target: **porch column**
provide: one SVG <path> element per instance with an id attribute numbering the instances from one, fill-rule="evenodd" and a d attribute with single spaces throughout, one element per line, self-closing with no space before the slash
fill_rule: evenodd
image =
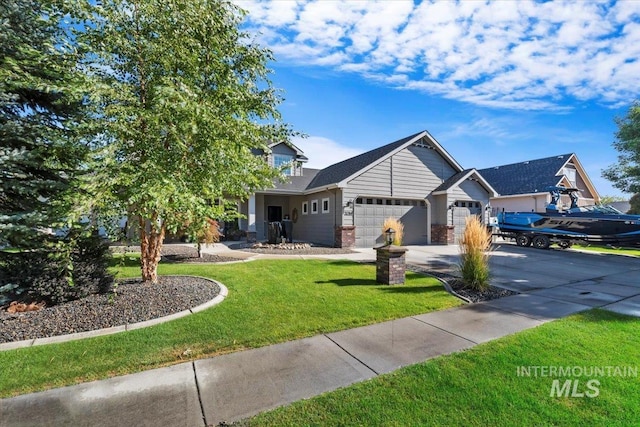
<path id="1" fill-rule="evenodd" d="M 247 242 L 256 242 L 256 205 L 255 194 L 252 194 L 248 200 L 248 208 L 247 219 L 248 223 L 247 230 Z"/>

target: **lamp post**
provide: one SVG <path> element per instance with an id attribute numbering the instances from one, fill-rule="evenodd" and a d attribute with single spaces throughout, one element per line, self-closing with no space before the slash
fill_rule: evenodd
<path id="1" fill-rule="evenodd" d="M 393 242 L 395 237 L 396 231 L 392 228 L 388 228 L 385 232 L 386 239 L 387 245 L 391 245 Z"/>
<path id="2" fill-rule="evenodd" d="M 376 282 L 384 284 L 403 284 L 405 281 L 405 275 L 406 265 L 405 254 L 408 248 L 392 245 L 397 231 L 390 227 L 383 232 L 386 244 L 375 247 L 376 253 Z"/>

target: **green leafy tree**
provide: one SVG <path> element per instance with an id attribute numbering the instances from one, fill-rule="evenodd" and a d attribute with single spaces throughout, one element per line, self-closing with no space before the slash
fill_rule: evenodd
<path id="1" fill-rule="evenodd" d="M 631 197 L 629 201 L 630 205 L 630 209 L 627 213 L 629 214 L 640 215 L 640 193 L 636 193 Z"/>
<path id="2" fill-rule="evenodd" d="M 20 248 L 43 248 L 55 239 L 45 230 L 63 225 L 69 216 L 71 195 L 75 193 L 73 182 L 88 151 L 80 142 L 78 129 L 83 122 L 83 77 L 76 69 L 75 49 L 67 42 L 66 30 L 60 25 L 65 13 L 52 2 L 33 0 L 4 0 L 0 4 L 0 246 L 8 245 Z"/>
<path id="3" fill-rule="evenodd" d="M 209 226 L 208 219 L 223 217 L 224 201 L 233 198 L 244 199 L 257 189 L 269 186 L 279 173 L 254 153 L 259 149 L 267 150 L 267 143 L 274 141 L 288 141 L 292 134 L 288 126 L 282 123 L 277 108 L 282 99 L 270 82 L 267 64 L 272 58 L 270 52 L 254 44 L 239 28 L 244 13 L 229 1 L 189 0 L 104 0 L 92 5 L 88 1 L 85 7 L 92 21 L 78 35 L 79 40 L 91 47 L 92 54 L 85 57 L 84 66 L 96 80 L 92 96 L 97 101 L 95 114 L 101 121 L 103 130 L 97 137 L 103 147 L 92 190 L 111 205 L 118 205 L 137 221 L 141 243 L 141 270 L 143 280 L 155 282 L 162 243 L 166 232 L 174 232 L 186 224 L 204 229 Z"/>
<path id="4" fill-rule="evenodd" d="M 640 193 L 640 103 L 636 102 L 630 108 L 626 116 L 616 119 L 618 130 L 616 134 L 616 140 L 613 144 L 616 149 L 619 153 L 617 164 L 611 166 L 603 171 L 603 176 L 612 182 L 615 187 L 625 192 L 632 193 Z"/>

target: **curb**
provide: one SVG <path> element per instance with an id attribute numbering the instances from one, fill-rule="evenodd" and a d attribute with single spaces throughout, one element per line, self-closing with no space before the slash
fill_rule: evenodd
<path id="1" fill-rule="evenodd" d="M 0 352 L 10 350 L 48 344 L 59 343 L 82 339 L 109 335 L 148 327 L 174 320 L 208 309 L 222 302 L 227 297 L 229 292 L 227 287 L 221 283 L 215 280 L 201 276 L 185 275 L 168 275 L 167 277 L 195 277 L 215 283 L 220 289 L 219 294 L 211 300 L 192 308 L 165 316 L 140 322 L 95 330 L 57 336 L 9 342 L 0 344 Z"/>

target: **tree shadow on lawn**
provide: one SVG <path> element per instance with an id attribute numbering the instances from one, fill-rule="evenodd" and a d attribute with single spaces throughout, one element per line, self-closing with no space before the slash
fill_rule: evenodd
<path id="1" fill-rule="evenodd" d="M 316 281 L 314 282 L 319 285 L 326 284 L 336 285 L 340 287 L 351 286 L 374 286 L 379 287 L 378 291 L 389 293 L 398 293 L 415 294 L 420 293 L 441 292 L 445 291 L 443 287 L 436 284 L 423 286 L 409 286 L 405 284 L 388 285 L 379 283 L 374 279 L 334 279 L 336 280 Z"/>

